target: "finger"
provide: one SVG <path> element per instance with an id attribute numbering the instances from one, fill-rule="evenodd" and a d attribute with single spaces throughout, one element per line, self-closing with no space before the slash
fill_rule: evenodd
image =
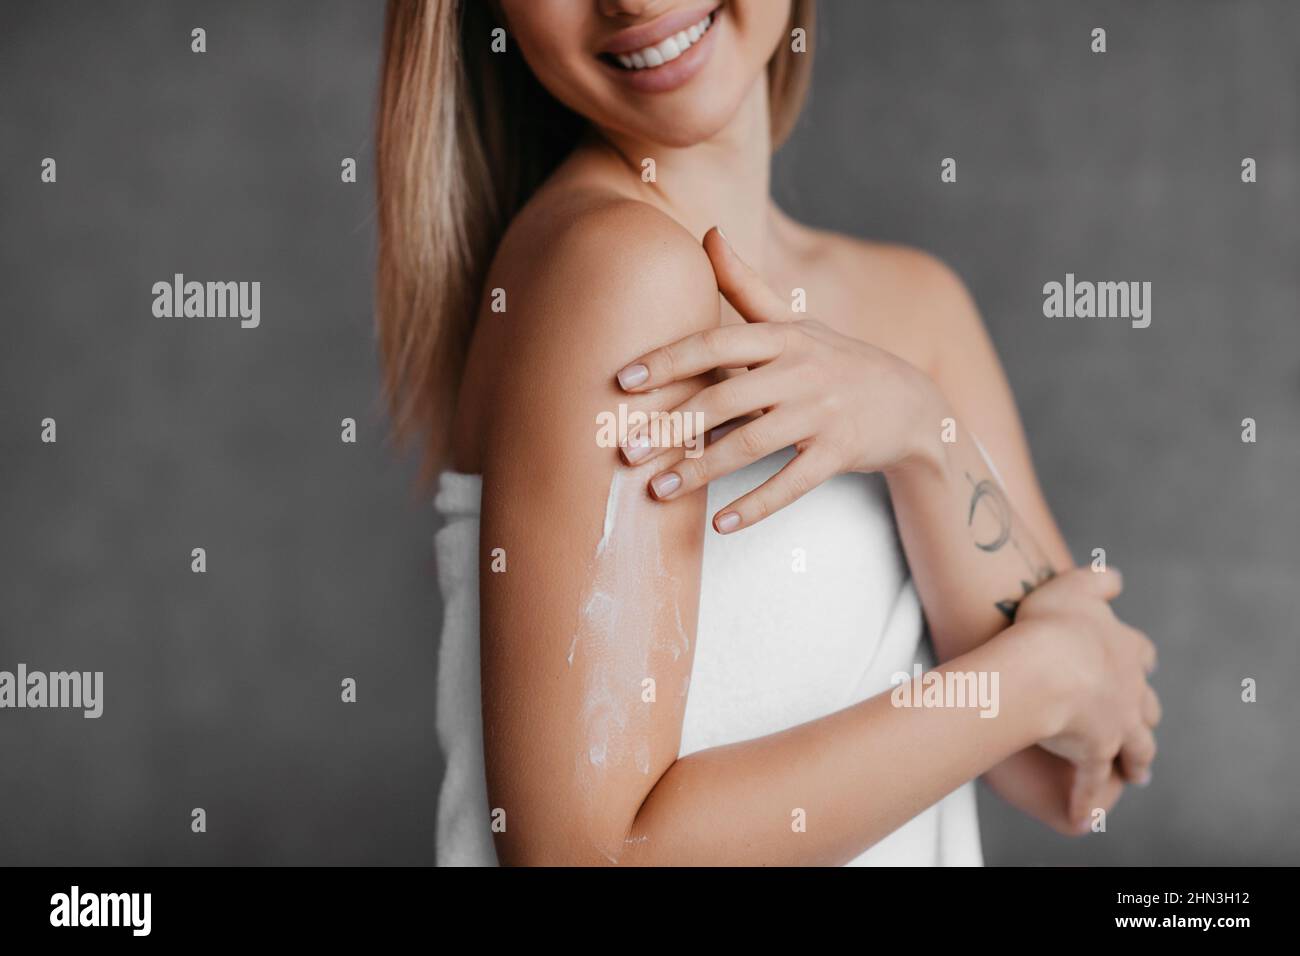
<path id="1" fill-rule="evenodd" d="M 1095 571 L 1087 567 L 1077 567 L 1067 571 L 1043 586 L 1045 590 L 1054 586 L 1065 588 L 1075 588 L 1091 596 L 1107 601 L 1116 599 L 1123 590 L 1123 576 L 1117 568 L 1112 567 L 1099 571 Z"/>
<path id="2" fill-rule="evenodd" d="M 695 491 L 711 482 L 791 445 L 801 437 L 792 416 L 778 412 L 761 416 L 731 431 L 714 443 L 700 456 L 683 458 L 668 469 L 654 476 L 650 481 L 651 495 L 660 500 L 667 500 Z"/>
<path id="3" fill-rule="evenodd" d="M 1134 641 L 1136 657 L 1143 669 L 1145 674 L 1150 675 L 1156 670 L 1158 652 L 1155 644 L 1142 630 L 1128 625 L 1123 625 L 1124 632 Z"/>
<path id="4" fill-rule="evenodd" d="M 1142 710 L 1144 721 L 1152 728 L 1158 726 L 1162 718 L 1162 707 L 1158 696 L 1154 689 L 1148 686 L 1145 693 Z"/>
<path id="5" fill-rule="evenodd" d="M 792 316 L 789 305 L 779 296 L 739 257 L 718 228 L 714 227 L 704 237 L 703 244 L 713 266 L 720 291 L 743 318 L 750 322 L 773 322 L 790 321 Z"/>
<path id="6" fill-rule="evenodd" d="M 799 453 L 776 474 L 752 491 L 719 512 L 713 519 L 713 526 L 719 533 L 728 534 L 753 525 L 790 504 L 835 474 L 834 460 L 816 445 L 812 445 Z"/>
<path id="7" fill-rule="evenodd" d="M 621 387 L 627 392 L 643 392 L 698 375 L 714 369 L 743 368 L 762 364 L 776 358 L 784 348 L 784 336 L 779 327 L 771 324 L 731 324 L 703 330 L 645 354 L 618 372 L 617 379 Z"/>
<path id="8" fill-rule="evenodd" d="M 1158 662 L 1158 653 L 1155 643 L 1146 635 L 1141 633 L 1143 649 L 1143 665 L 1147 674 L 1150 675 L 1156 671 Z"/>
<path id="9" fill-rule="evenodd" d="M 1092 593 L 1098 597 L 1109 602 L 1119 597 L 1123 590 L 1123 576 L 1117 568 L 1110 567 L 1100 571 L 1088 570 Z"/>
<path id="10" fill-rule="evenodd" d="M 1091 831 L 1097 809 L 1109 813 L 1122 794 L 1125 784 L 1112 763 L 1109 768 L 1103 784 L 1096 786 L 1079 804 L 1084 808 L 1082 812 L 1076 812 L 1074 788 L 1078 767 L 1060 758 L 1055 758 L 1066 764 L 1066 789 L 1059 799 L 1052 800 L 1046 822 L 1054 829 L 1065 835 L 1077 835 Z"/>
<path id="11" fill-rule="evenodd" d="M 1147 726 L 1142 725 L 1133 729 L 1126 738 L 1117 760 L 1120 771 L 1125 780 L 1140 786 L 1144 786 L 1150 781 L 1150 768 L 1156 756 L 1156 743 L 1154 735 Z"/>
<path id="12" fill-rule="evenodd" d="M 1077 766 L 1069 803 L 1069 817 L 1076 832 L 1087 832 L 1092 823 L 1094 809 L 1109 806 L 1106 799 L 1111 789 L 1111 778 L 1113 774 L 1113 763 L 1109 760 L 1091 762 Z"/>
<path id="13" fill-rule="evenodd" d="M 667 413 L 657 413 L 653 421 L 630 432 L 621 452 L 627 464 L 642 464 L 658 456 L 667 448 L 677 447 L 672 437 L 678 433 L 702 437 L 717 426 L 772 405 L 775 390 L 771 374 L 760 370 L 732 376 L 702 390 Z"/>
<path id="14" fill-rule="evenodd" d="M 1113 766 L 1105 784 L 1087 802 L 1091 804 L 1085 817 L 1077 820 L 1070 816 L 1070 792 L 1066 792 L 1058 805 L 1055 801 L 1049 806 L 1048 815 L 1044 821 L 1059 833 L 1069 836 L 1091 832 L 1095 815 L 1098 810 L 1109 813 L 1122 794 L 1125 784 Z M 1075 769 L 1072 765 L 1069 769 L 1070 779 L 1073 779 Z"/>

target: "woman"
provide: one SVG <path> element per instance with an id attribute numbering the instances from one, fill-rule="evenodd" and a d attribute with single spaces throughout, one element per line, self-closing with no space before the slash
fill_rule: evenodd
<path id="1" fill-rule="evenodd" d="M 1115 571 L 1076 569 L 1040 493 L 1009 388 L 971 300 L 955 275 L 923 252 L 814 231 L 787 218 L 768 197 L 770 151 L 791 128 L 811 67 L 812 2 L 769 0 L 392 1 L 389 11 L 380 129 L 380 337 L 398 432 L 425 440 L 440 476 L 438 558 L 446 608 L 438 692 L 439 733 L 448 767 L 439 803 L 439 862 L 586 864 L 980 864 L 972 781 L 980 776 L 1009 802 L 1063 832 L 1084 832 L 1129 783 L 1148 779 L 1160 704 L 1145 679 L 1156 659 L 1152 643 L 1109 611 L 1120 585 Z M 664 411 L 712 433 L 706 449 L 650 418 Z M 610 421 L 634 423 L 609 448 Z M 934 672 L 922 634 L 927 623 L 939 666 Z"/>

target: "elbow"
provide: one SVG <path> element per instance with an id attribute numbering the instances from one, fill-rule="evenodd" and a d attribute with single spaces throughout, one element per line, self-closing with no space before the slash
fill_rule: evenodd
<path id="1" fill-rule="evenodd" d="M 498 862 L 502 867 L 582 867 L 619 865 L 618 857 L 601 849 L 597 843 L 589 839 L 579 839 L 547 838 L 544 834 L 540 839 L 524 840 L 507 838 L 503 835 L 498 835 L 496 842 Z"/>
<path id="2" fill-rule="evenodd" d="M 549 814 L 546 820 L 525 819 L 505 831 L 494 834 L 498 862 L 501 866 L 542 867 L 573 867 L 614 866 L 627 862 L 629 842 L 626 838 L 628 829 L 610 821 L 587 818 L 564 820 L 562 813 Z"/>

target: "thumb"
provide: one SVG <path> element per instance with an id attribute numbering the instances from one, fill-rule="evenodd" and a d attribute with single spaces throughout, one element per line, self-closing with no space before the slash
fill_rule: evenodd
<path id="1" fill-rule="evenodd" d="M 1109 567 L 1104 570 L 1096 571 L 1089 569 L 1079 569 L 1081 574 L 1087 574 L 1088 585 L 1091 592 L 1096 596 L 1106 601 L 1112 601 L 1119 596 L 1123 589 L 1123 577 L 1117 568 Z"/>
<path id="2" fill-rule="evenodd" d="M 1110 806 L 1116 797 L 1113 768 L 1108 760 L 1077 766 L 1069 800 L 1069 816 L 1072 828 L 1078 833 L 1088 833 L 1095 809 Z"/>
<path id="3" fill-rule="evenodd" d="M 713 267 L 719 290 L 742 317 L 748 322 L 772 322 L 789 321 L 789 310 L 787 304 L 767 286 L 763 279 L 738 256 L 719 228 L 715 226 L 704 236 L 703 245 Z"/>
<path id="4" fill-rule="evenodd" d="M 1057 575 L 1042 585 L 1039 590 L 1044 591 L 1044 597 L 1050 594 L 1068 599 L 1072 595 L 1088 596 L 1108 602 L 1114 600 L 1123 591 L 1123 579 L 1118 569 L 1112 567 L 1104 570 L 1096 571 L 1087 566 L 1077 566 L 1069 569 Z"/>

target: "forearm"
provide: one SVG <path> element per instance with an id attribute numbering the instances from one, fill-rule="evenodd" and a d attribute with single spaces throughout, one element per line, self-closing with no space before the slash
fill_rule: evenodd
<path id="1" fill-rule="evenodd" d="M 936 402 L 931 418 L 933 430 L 928 448 L 906 467 L 886 475 L 901 537 L 928 621 L 937 657 L 942 661 L 971 651 L 1011 624 L 1019 601 L 1034 588 L 1073 563 L 1059 539 L 1042 546 L 1019 515 L 975 437 L 943 402 Z M 1047 824 L 1062 830 L 1069 828 L 1065 798 L 1072 769 L 1065 760 L 1031 746 L 988 769 L 984 779 L 1003 799 Z"/>
<path id="2" fill-rule="evenodd" d="M 886 475 L 900 535 L 940 662 L 974 649 L 1010 624 L 1019 601 L 1037 586 L 1073 563 L 1061 544 L 1043 546 L 1025 524 L 971 431 L 938 399 L 920 437 L 918 454 Z"/>
<path id="3" fill-rule="evenodd" d="M 962 784 L 1049 733 L 1059 707 L 1042 665 L 1023 633 L 1013 630 L 938 669 L 1000 674 L 1000 709 L 996 719 L 984 719 L 977 708 L 897 707 L 887 692 L 834 714 L 761 739 L 695 753 L 676 761 L 657 782 L 635 817 L 620 863 L 651 865 L 836 865 L 848 861 Z"/>

